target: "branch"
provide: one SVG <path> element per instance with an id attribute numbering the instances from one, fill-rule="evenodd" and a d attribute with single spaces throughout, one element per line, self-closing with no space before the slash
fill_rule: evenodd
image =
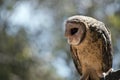
<path id="1" fill-rule="evenodd" d="M 120 80 L 120 70 L 115 70 L 117 71 L 112 71 L 110 74 L 105 77 L 105 80 Z"/>

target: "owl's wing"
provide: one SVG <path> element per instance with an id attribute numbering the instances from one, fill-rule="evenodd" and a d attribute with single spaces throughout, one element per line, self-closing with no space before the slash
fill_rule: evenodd
<path id="1" fill-rule="evenodd" d="M 81 64 L 77 54 L 77 49 L 76 49 L 71 46 L 70 45 L 70 49 L 72 53 L 72 56 L 74 64 L 79 74 L 82 75 L 81 68 Z"/>
<path id="2" fill-rule="evenodd" d="M 103 34 L 102 32 L 103 40 L 103 52 L 102 50 L 103 56 L 103 63 L 104 61 L 103 67 L 103 71 L 107 72 L 111 67 L 112 69 L 112 52 L 111 39 L 111 35 L 108 29 L 104 26 L 102 27 L 104 28 L 100 27 L 104 30 L 102 30 Z"/>
<path id="3" fill-rule="evenodd" d="M 90 27 L 94 29 L 94 31 L 95 31 L 99 34 L 102 39 L 103 43 L 102 44 L 102 51 L 103 61 L 102 65 L 103 63 L 102 68 L 103 66 L 103 71 L 106 72 L 111 68 L 112 68 L 112 53 L 111 40 L 111 35 L 109 29 L 106 27 L 105 27 L 104 23 L 100 22 L 98 22 L 98 24 Z"/>

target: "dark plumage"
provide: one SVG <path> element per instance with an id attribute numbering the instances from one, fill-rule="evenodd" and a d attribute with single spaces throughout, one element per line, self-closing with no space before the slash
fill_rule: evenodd
<path id="1" fill-rule="evenodd" d="M 65 35 L 68 40 L 68 42 L 70 45 L 70 47 L 72 55 L 73 60 L 79 74 L 83 76 L 82 77 L 81 80 L 98 80 L 104 76 L 103 73 L 105 73 L 112 68 L 112 55 L 111 40 L 111 36 L 110 32 L 105 26 L 103 23 L 97 20 L 90 17 L 84 16 L 73 16 L 67 19 L 66 24 Z"/>

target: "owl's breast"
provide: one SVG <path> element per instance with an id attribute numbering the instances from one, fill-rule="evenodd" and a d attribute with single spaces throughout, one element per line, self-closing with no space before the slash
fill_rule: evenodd
<path id="1" fill-rule="evenodd" d="M 103 43 L 102 45 L 102 39 L 98 38 L 98 39 L 95 40 L 97 41 L 93 40 L 95 38 L 88 36 L 90 37 L 85 36 L 89 39 L 85 39 L 77 48 L 79 48 L 77 50 L 77 54 L 81 64 L 82 71 L 83 75 L 86 71 L 84 71 L 88 69 L 86 68 L 90 68 L 95 69 L 96 73 L 101 76 L 102 70 L 102 63 L 103 65 L 102 61 L 103 61 L 102 55 L 103 55 L 102 51 L 102 47 Z"/>

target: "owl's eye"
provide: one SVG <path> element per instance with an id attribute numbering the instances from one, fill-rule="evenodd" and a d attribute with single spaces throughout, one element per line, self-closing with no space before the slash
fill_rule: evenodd
<path id="1" fill-rule="evenodd" d="M 72 28 L 70 32 L 71 32 L 71 35 L 73 35 L 78 32 L 78 28 Z"/>

